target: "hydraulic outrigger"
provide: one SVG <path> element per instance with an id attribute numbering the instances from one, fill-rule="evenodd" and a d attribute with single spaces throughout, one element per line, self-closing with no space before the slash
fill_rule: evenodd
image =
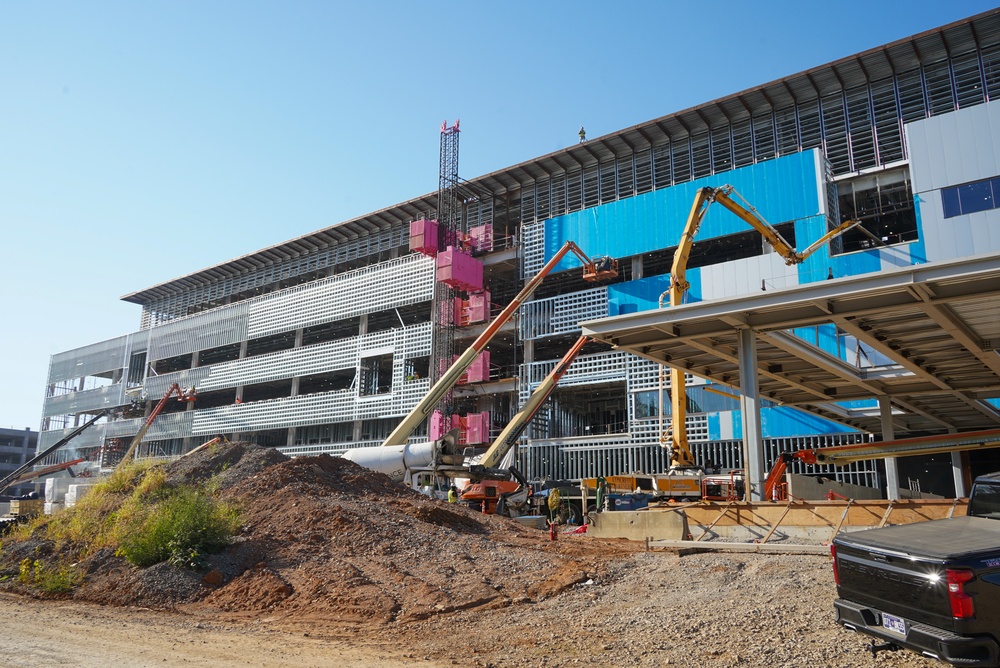
<path id="1" fill-rule="evenodd" d="M 797 251 L 729 184 L 718 188 L 703 187 L 697 192 L 673 260 L 669 290 L 660 297 L 660 306 L 663 307 L 663 297 L 669 294 L 670 306 L 677 306 L 683 303 L 683 298 L 690 285 L 686 278 L 687 263 L 694 243 L 694 239 L 711 204 L 717 202 L 729 210 L 761 234 L 766 242 L 780 254 L 787 265 L 799 264 L 832 239 L 860 223 L 853 220 L 842 222 L 801 252 Z M 670 375 L 671 401 L 671 427 L 669 437 L 672 468 L 692 468 L 697 466 L 688 442 L 686 430 L 686 392 L 684 371 L 671 366 Z M 736 201 L 733 196 L 739 198 L 742 203 Z"/>

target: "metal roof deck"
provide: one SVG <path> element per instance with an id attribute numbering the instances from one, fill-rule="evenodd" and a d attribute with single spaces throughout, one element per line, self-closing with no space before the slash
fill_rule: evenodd
<path id="1" fill-rule="evenodd" d="M 864 431 L 881 432 L 879 409 L 849 410 L 833 403 L 887 396 L 892 400 L 895 432 L 944 432 L 994 428 L 1000 423 L 1000 411 L 983 400 L 1000 396 L 1000 253 L 949 262 L 920 265 L 884 272 L 837 279 L 744 296 L 582 322 L 584 333 L 631 353 L 733 387 L 739 387 L 738 331 L 749 327 L 755 334 L 761 396 L 780 404 L 797 406 L 826 418 Z M 894 363 L 875 367 L 857 366 L 833 356 L 789 333 L 790 329 L 831 323 Z"/>
<path id="2" fill-rule="evenodd" d="M 465 182 L 470 190 L 500 195 L 535 181 L 603 162 L 698 133 L 845 90 L 945 59 L 949 56 L 1000 43 L 1000 8 L 882 46 L 656 119 L 487 174 Z M 367 235 L 418 219 L 436 208 L 437 193 L 430 193 L 383 209 L 123 296 L 124 301 L 141 304 L 263 267 L 341 242 Z"/>

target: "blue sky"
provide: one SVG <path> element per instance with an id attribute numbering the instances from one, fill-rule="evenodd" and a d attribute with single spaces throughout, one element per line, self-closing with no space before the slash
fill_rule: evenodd
<path id="1" fill-rule="evenodd" d="M 0 229 L 3 287 L 0 291 L 0 427 L 38 429 L 50 355 L 138 330 L 140 307 L 118 301 L 125 294 L 435 190 L 440 124 L 461 119 L 460 175 L 469 179 L 576 143 L 581 124 L 592 138 L 991 9 L 993 3 L 973 1 L 713 2 L 447 2 L 163 2 L 20 2 L 0 0 Z"/>

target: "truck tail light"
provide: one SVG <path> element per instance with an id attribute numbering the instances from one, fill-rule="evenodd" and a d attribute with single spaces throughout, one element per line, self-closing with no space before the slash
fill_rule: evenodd
<path id="1" fill-rule="evenodd" d="M 974 604 L 971 596 L 964 591 L 964 584 L 974 578 L 972 571 L 961 569 L 946 569 L 946 580 L 948 588 L 948 594 L 953 618 L 960 619 L 969 619 L 975 616 Z"/>
<path id="2" fill-rule="evenodd" d="M 840 581 L 838 565 L 836 551 L 836 547 L 832 542 L 830 545 L 830 550 L 832 558 L 833 558 L 832 565 L 833 574 L 836 586 L 840 587 Z"/>

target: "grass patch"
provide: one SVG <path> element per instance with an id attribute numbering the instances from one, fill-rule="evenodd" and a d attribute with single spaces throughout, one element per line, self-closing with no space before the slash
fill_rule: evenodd
<path id="1" fill-rule="evenodd" d="M 23 559 L 20 565 L 19 572 L 19 579 L 23 583 L 45 592 L 55 594 L 69 593 L 82 578 L 81 574 L 71 567 L 67 566 L 50 567 L 40 560 Z"/>
<path id="2" fill-rule="evenodd" d="M 72 508 L 50 516 L 40 517 L 11 534 L 7 541 L 34 539 L 52 541 L 61 561 L 76 562 L 103 548 L 109 548 L 135 566 L 146 567 L 165 561 L 194 570 L 204 565 L 206 555 L 218 552 L 230 544 L 239 528 L 239 512 L 235 505 L 219 501 L 213 480 L 203 485 L 169 484 L 162 464 L 133 463 L 116 471 L 107 479 L 98 484 Z M 79 580 L 70 569 L 47 566 L 39 561 L 24 560 L 29 564 L 21 563 L 21 581 L 47 591 L 60 591 L 62 586 L 72 588 Z"/>

